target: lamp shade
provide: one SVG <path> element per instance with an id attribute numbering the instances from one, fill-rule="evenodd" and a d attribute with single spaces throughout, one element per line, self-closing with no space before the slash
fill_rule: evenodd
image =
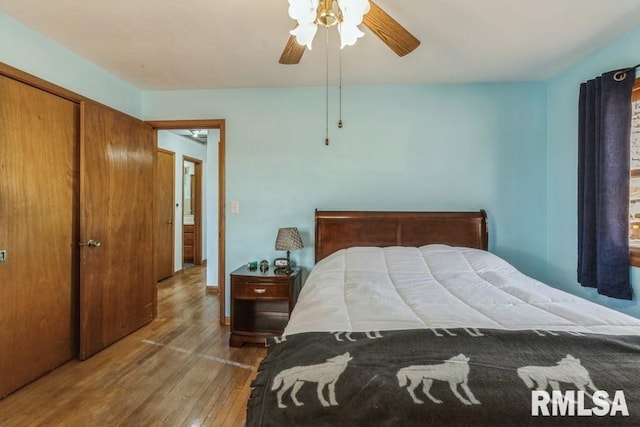
<path id="1" fill-rule="evenodd" d="M 293 227 L 289 227 L 285 228 L 279 228 L 275 246 L 276 250 L 288 251 L 295 250 L 303 248 L 302 240 L 297 228 Z"/>

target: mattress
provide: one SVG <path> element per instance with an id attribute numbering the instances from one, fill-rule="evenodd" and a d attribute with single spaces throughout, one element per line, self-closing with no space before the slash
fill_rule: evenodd
<path id="1" fill-rule="evenodd" d="M 486 251 L 438 244 L 419 247 L 355 247 L 338 251 L 317 263 L 305 283 L 284 333 L 285 336 L 307 332 L 335 331 L 356 332 L 419 329 L 431 329 L 472 328 L 515 330 L 587 332 L 614 335 L 640 335 L 640 320 L 551 287 L 520 272 L 506 261 Z"/>

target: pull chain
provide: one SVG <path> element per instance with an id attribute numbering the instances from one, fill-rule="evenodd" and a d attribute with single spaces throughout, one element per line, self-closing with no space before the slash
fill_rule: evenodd
<path id="1" fill-rule="evenodd" d="M 325 104 L 325 127 L 326 125 L 325 132 L 325 145 L 328 146 L 329 144 L 329 106 L 328 108 L 329 102 L 329 34 L 328 27 L 326 27 L 326 81 Z"/>
<path id="2" fill-rule="evenodd" d="M 339 54 L 339 115 L 338 128 L 342 128 L 343 127 L 342 116 L 342 49 L 340 49 Z"/>

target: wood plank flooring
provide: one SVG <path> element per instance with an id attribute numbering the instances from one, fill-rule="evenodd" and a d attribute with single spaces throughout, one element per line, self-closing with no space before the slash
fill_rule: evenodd
<path id="1" fill-rule="evenodd" d="M 0 401 L 0 426 L 238 426 L 244 424 L 246 403 L 259 361 L 266 355 L 266 348 L 259 347 L 232 348 L 228 346 L 229 328 L 219 324 L 218 295 L 205 292 L 205 267 L 194 266 L 158 284 L 158 317 L 146 326 L 85 361 L 73 360 Z"/>

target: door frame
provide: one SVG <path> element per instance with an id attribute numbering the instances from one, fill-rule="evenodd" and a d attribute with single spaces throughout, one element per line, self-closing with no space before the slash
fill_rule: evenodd
<path id="1" fill-rule="evenodd" d="M 146 121 L 155 131 L 162 130 L 199 129 L 218 129 L 220 134 L 220 140 L 218 144 L 218 256 L 218 284 L 219 306 L 219 318 L 220 324 L 230 324 L 229 320 L 225 317 L 226 295 L 226 277 L 225 264 L 226 260 L 225 245 L 226 240 L 225 225 L 225 204 L 226 196 L 225 192 L 226 186 L 225 180 L 226 174 L 225 165 L 226 167 L 226 142 L 225 119 L 198 119 L 196 120 L 168 120 Z"/>

